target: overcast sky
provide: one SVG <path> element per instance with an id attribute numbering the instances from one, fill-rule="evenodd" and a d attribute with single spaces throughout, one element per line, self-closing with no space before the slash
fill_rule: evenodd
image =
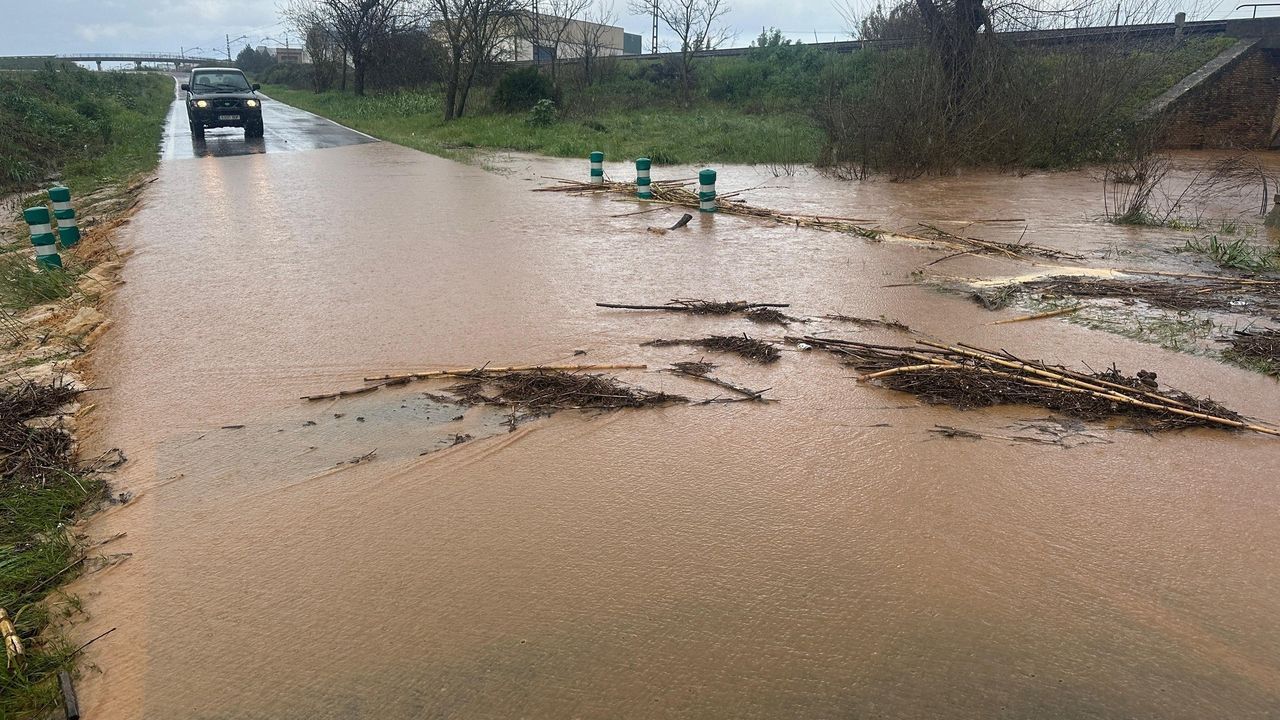
<path id="1" fill-rule="evenodd" d="M 5 1 L 4 21 L 0 26 L 0 55 L 49 54 L 76 52 L 122 52 L 203 50 L 206 56 L 225 55 L 226 37 L 247 36 L 249 44 L 283 44 L 266 38 L 282 40 L 286 30 L 273 0 L 46 0 L 42 2 Z M 737 32 L 736 45 L 744 45 L 759 34 L 762 27 L 779 27 L 790 36 L 809 42 L 848 38 L 843 22 L 830 0 L 729 0 L 732 10 L 725 22 Z M 621 24 L 629 32 L 642 35 L 649 51 L 650 18 L 629 15 L 626 0 L 614 0 Z M 232 42 L 233 56 L 247 42 L 243 39 Z M 874 0 L 855 0 L 863 7 L 874 5 Z"/>

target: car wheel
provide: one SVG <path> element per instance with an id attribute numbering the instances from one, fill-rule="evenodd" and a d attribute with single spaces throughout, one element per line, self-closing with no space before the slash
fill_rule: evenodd
<path id="1" fill-rule="evenodd" d="M 204 127 L 202 123 L 194 122 L 189 123 L 192 136 L 197 139 L 202 139 L 204 136 Z"/>
<path id="2" fill-rule="evenodd" d="M 264 134 L 264 125 L 260 122 L 252 123 L 246 126 L 245 131 L 245 136 L 249 138 L 261 138 Z"/>

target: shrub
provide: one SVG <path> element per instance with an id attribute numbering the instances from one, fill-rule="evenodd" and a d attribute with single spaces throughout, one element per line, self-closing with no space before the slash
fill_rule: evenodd
<path id="1" fill-rule="evenodd" d="M 283 85 L 292 89 L 313 89 L 314 85 L 313 66 L 297 64 L 276 64 L 256 76 L 259 81 L 266 84 Z"/>
<path id="2" fill-rule="evenodd" d="M 544 98 L 538 101 L 530 111 L 526 122 L 530 125 L 536 127 L 548 127 L 554 124 L 557 119 L 557 111 L 556 104 L 552 100 Z"/>
<path id="3" fill-rule="evenodd" d="M 494 107 L 504 112 L 523 112 L 545 98 L 556 102 L 559 98 L 551 81 L 539 71 L 537 67 L 529 66 L 509 72 L 498 81 L 492 100 Z"/>

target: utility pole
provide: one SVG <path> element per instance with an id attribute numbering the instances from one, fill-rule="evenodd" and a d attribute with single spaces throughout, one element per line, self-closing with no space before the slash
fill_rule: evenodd
<path id="1" fill-rule="evenodd" d="M 226 56 L 229 63 L 233 61 L 231 53 L 231 47 L 230 43 L 234 41 L 237 42 L 241 40 L 248 40 L 248 36 L 242 35 L 234 39 L 230 38 L 229 34 L 225 35 L 226 43 Z"/>
<path id="2" fill-rule="evenodd" d="M 651 49 L 651 54 L 658 54 L 658 4 L 660 0 L 653 0 L 652 26 Z"/>

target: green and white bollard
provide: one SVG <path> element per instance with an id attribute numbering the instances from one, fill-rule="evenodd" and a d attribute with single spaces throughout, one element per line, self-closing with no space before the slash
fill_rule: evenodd
<path id="1" fill-rule="evenodd" d="M 716 177 L 716 172 L 711 169 L 705 169 L 699 172 L 699 209 L 703 212 L 716 212 L 716 193 L 715 189 Z"/>
<path id="2" fill-rule="evenodd" d="M 604 153 L 599 151 L 590 152 L 590 182 L 594 185 L 603 185 L 603 169 Z"/>
<path id="3" fill-rule="evenodd" d="M 651 179 L 650 175 L 651 165 L 651 159 L 643 157 L 636 160 L 636 176 L 637 197 L 641 199 L 651 199 L 653 196 L 650 187 Z"/>
<path id="4" fill-rule="evenodd" d="M 57 233 L 63 249 L 74 247 L 81 239 L 80 232 L 77 227 L 75 210 L 71 207 L 71 194 L 68 188 L 61 186 L 56 186 L 47 191 L 53 208 L 57 226 Z"/>
<path id="5" fill-rule="evenodd" d="M 61 259 L 57 252 L 56 237 L 51 226 L 49 210 L 43 206 L 24 209 L 24 218 L 28 224 L 31 234 L 31 242 L 34 247 L 37 263 L 43 268 L 62 267 Z"/>

